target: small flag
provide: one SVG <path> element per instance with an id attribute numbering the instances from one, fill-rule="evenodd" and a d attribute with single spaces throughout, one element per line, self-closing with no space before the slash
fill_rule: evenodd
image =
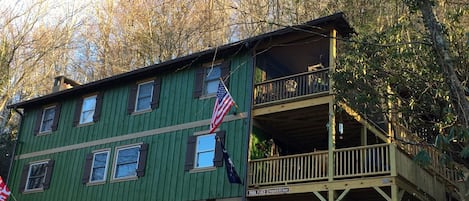
<path id="1" fill-rule="evenodd" d="M 243 184 L 239 176 L 236 171 L 233 163 L 229 156 L 229 155 L 224 146 L 223 142 L 222 142 L 218 139 L 219 143 L 220 142 L 222 150 L 226 168 L 228 178 L 230 183 L 234 183 Z"/>
<path id="2" fill-rule="evenodd" d="M 0 201 L 6 201 L 8 198 L 11 192 L 10 191 L 6 185 L 3 181 L 3 180 L 0 175 Z"/>
<path id="3" fill-rule="evenodd" d="M 211 120 L 210 125 L 210 133 L 213 133 L 216 128 L 222 123 L 224 117 L 234 104 L 234 101 L 227 89 L 222 80 L 220 80 L 217 92 L 217 97 L 215 103 Z"/>

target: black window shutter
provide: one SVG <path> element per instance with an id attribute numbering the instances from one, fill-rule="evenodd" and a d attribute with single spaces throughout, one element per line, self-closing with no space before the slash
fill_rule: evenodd
<path id="1" fill-rule="evenodd" d="M 79 98 L 81 99 L 78 99 L 76 103 L 74 115 L 73 122 L 73 126 L 76 127 L 79 123 L 81 115 L 81 113 L 83 102 L 83 98 Z"/>
<path id="2" fill-rule="evenodd" d="M 103 99 L 103 92 L 101 92 L 97 94 L 96 98 L 96 102 L 95 109 L 93 117 L 93 122 L 95 122 L 99 121 L 101 114 L 102 105 Z"/>
<path id="3" fill-rule="evenodd" d="M 216 133 L 216 137 L 215 152 L 214 161 L 213 159 L 214 165 L 215 167 L 219 167 L 223 166 L 223 153 L 221 143 L 222 141 L 224 144 L 226 131 L 220 131 Z M 219 139 L 220 141 L 216 140 Z"/>
<path id="4" fill-rule="evenodd" d="M 140 152 L 138 164 L 138 167 L 136 171 L 138 177 L 143 177 L 145 174 L 145 169 L 147 157 L 148 149 L 148 144 L 146 143 L 142 143 L 140 147 Z"/>
<path id="5" fill-rule="evenodd" d="M 228 61 L 224 61 L 221 66 L 221 76 L 224 81 L 226 87 L 229 88 L 230 66 L 230 60 L 226 60 Z"/>
<path id="6" fill-rule="evenodd" d="M 29 172 L 29 164 L 27 164 L 23 166 L 21 177 L 19 191 L 20 193 L 24 192 L 24 191 L 26 187 L 27 179 Z"/>
<path id="7" fill-rule="evenodd" d="M 48 189 L 50 187 L 51 177 L 52 179 L 52 174 L 55 162 L 54 160 L 49 160 L 49 161 L 47 165 L 47 169 L 44 182 L 43 185 L 43 189 Z"/>
<path id="8" fill-rule="evenodd" d="M 136 94 L 137 94 L 138 86 L 137 84 L 132 84 L 132 87 L 131 85 L 128 99 L 128 109 L 127 107 L 128 114 L 132 114 L 135 110 Z"/>
<path id="9" fill-rule="evenodd" d="M 85 184 L 89 182 L 89 180 L 91 172 L 92 165 L 94 153 L 90 153 L 86 155 L 84 169 L 82 180 L 82 184 Z"/>
<path id="10" fill-rule="evenodd" d="M 52 131 L 56 131 L 58 127 L 59 118 L 60 118 L 61 109 L 61 105 L 59 102 L 57 105 L 56 103 L 55 109 L 53 122 L 51 127 Z"/>
<path id="11" fill-rule="evenodd" d="M 185 164 L 184 170 L 187 171 L 188 171 L 194 168 L 194 162 L 195 152 L 197 137 L 195 136 L 189 136 L 188 139 L 187 144 Z"/>
<path id="12" fill-rule="evenodd" d="M 38 111 L 35 124 L 34 131 L 34 135 L 37 135 L 40 131 L 41 124 L 42 120 L 42 116 L 43 116 L 44 109 L 41 109 L 41 111 Z"/>
<path id="13" fill-rule="evenodd" d="M 158 108 L 159 104 L 160 95 L 161 87 L 161 78 L 157 78 L 154 80 L 153 93 L 151 105 L 151 108 L 154 109 Z"/>
<path id="14" fill-rule="evenodd" d="M 195 78 L 194 88 L 193 93 L 193 98 L 198 98 L 202 95 L 203 89 L 204 80 L 205 72 L 205 68 L 201 67 L 199 68 L 197 68 Z"/>

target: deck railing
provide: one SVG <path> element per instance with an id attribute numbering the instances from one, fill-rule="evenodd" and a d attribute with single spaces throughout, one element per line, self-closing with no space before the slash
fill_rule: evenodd
<path id="1" fill-rule="evenodd" d="M 425 167 L 427 168 L 441 176 L 441 177 L 454 184 L 462 180 L 462 170 L 456 163 L 445 164 L 443 160 L 443 155 L 435 148 L 431 146 L 425 146 L 407 143 L 398 143 L 398 144 L 402 150 L 412 157 L 415 157 L 419 152 L 424 151 L 427 153 L 430 159 L 429 164 Z"/>
<path id="2" fill-rule="evenodd" d="M 249 185 L 253 186 L 257 186 L 279 184 L 309 182 L 319 180 L 328 180 L 328 151 L 322 151 L 309 153 L 253 160 L 249 162 Z M 334 178 L 342 178 L 364 176 L 369 176 L 386 174 L 390 173 L 390 169 L 389 144 L 374 145 L 341 149 L 334 150 Z"/>
<path id="3" fill-rule="evenodd" d="M 274 79 L 255 84 L 254 95 L 255 99 L 255 104 L 260 104 L 303 96 L 327 91 L 329 90 L 329 68 L 320 69 L 320 70 L 302 73 L 288 76 Z"/>
<path id="4" fill-rule="evenodd" d="M 250 161 L 249 166 L 249 185 L 265 185 L 312 181 L 317 180 L 327 179 L 327 151 L 320 151 L 322 152 L 317 152 L 293 155 L 260 159 Z"/>
<path id="5" fill-rule="evenodd" d="M 376 145 L 363 146 L 350 148 L 339 149 L 334 151 L 335 164 L 334 173 L 334 178 L 340 178 L 361 176 L 374 175 L 385 174 L 390 173 L 390 153 L 388 144 L 380 144 Z"/>

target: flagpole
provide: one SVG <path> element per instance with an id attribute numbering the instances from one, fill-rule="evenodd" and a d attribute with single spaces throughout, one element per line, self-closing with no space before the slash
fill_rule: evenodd
<path id="1" fill-rule="evenodd" d="M 238 104 L 237 106 L 236 100 L 235 102 L 233 98 L 233 103 L 235 107 L 237 115 L 238 114 L 242 113 L 241 112 L 239 109 Z M 226 89 L 228 92 L 226 85 L 225 85 L 223 80 L 222 77 L 219 77 L 220 80 L 223 85 Z M 231 93 L 230 94 L 231 96 Z"/>
<path id="2" fill-rule="evenodd" d="M 10 193 L 10 195 L 13 199 L 14 201 L 18 201 L 17 200 L 13 194 L 14 193 Z"/>

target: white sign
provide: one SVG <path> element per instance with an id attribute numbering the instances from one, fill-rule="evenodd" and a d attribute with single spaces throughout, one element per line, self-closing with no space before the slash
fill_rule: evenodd
<path id="1" fill-rule="evenodd" d="M 289 188 L 287 187 L 281 187 L 277 188 L 262 189 L 248 190 L 248 196 L 253 196 L 270 195 L 281 194 L 285 194 L 289 192 Z"/>

